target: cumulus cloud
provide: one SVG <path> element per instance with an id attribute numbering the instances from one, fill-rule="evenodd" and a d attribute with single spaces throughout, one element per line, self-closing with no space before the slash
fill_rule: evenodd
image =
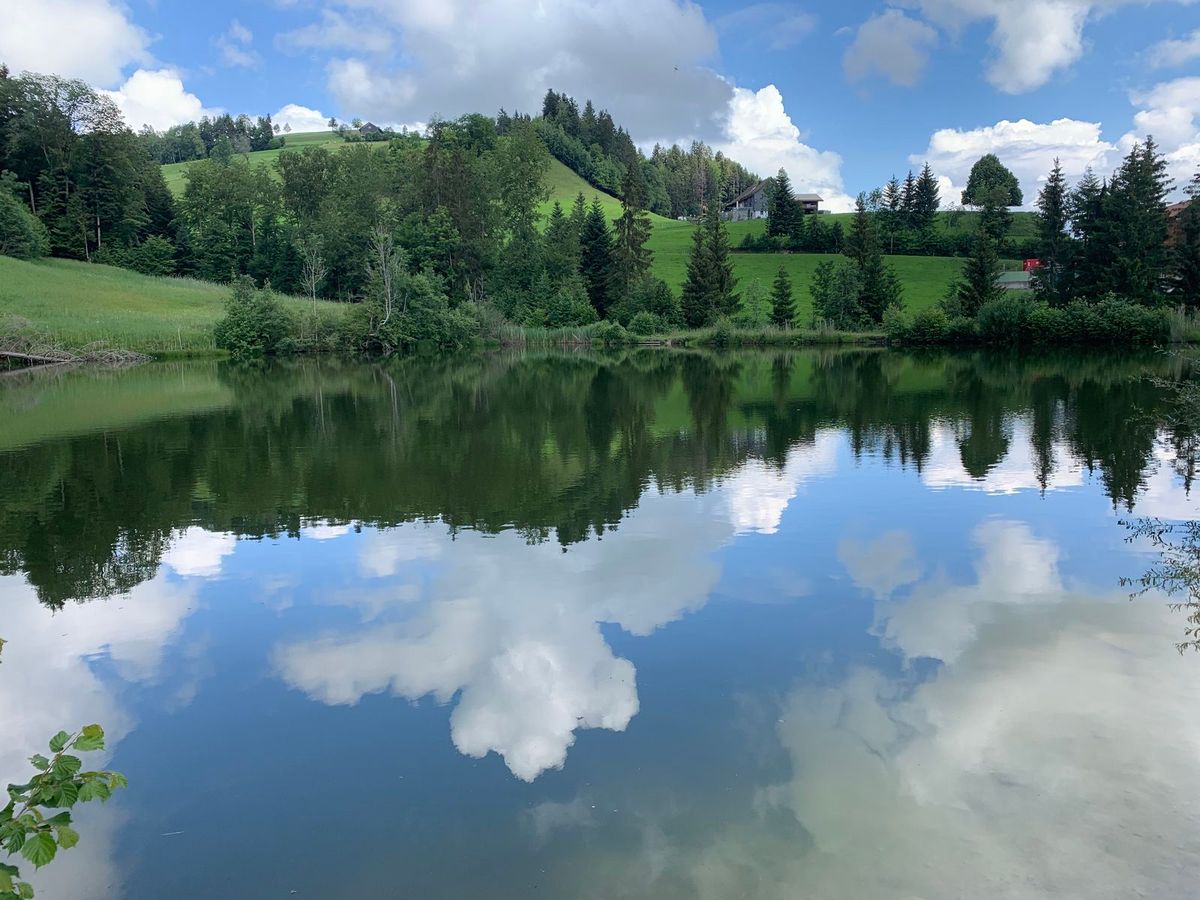
<path id="1" fill-rule="evenodd" d="M 690 880 L 689 896 L 822 897 L 957 897 L 968 884 L 973 896 L 1019 897 L 1191 896 L 1200 859 L 1200 766 L 1200 725 L 1192 711 L 1200 700 L 1193 659 L 1175 653 L 1181 618 L 1150 598 L 1132 604 L 1122 591 L 1079 592 L 1063 581 L 1057 546 L 1018 522 L 991 521 L 974 530 L 975 578 L 957 584 L 935 574 L 912 589 L 911 599 L 882 599 L 875 609 L 901 661 L 928 655 L 942 661 L 938 667 L 854 668 L 833 683 L 808 678 L 786 696 L 774 728 L 791 770 L 753 792 L 753 814 L 700 842 L 644 850 L 667 875 Z M 920 612 L 895 623 L 914 599 Z"/>
<path id="2" fill-rule="evenodd" d="M 3 25 L 0 29 L 0 58 L 15 72 L 27 70 L 78 78 L 100 86 L 117 84 L 125 67 L 131 63 L 149 61 L 150 36 L 132 22 L 124 5 L 110 0 L 38 0 L 34 2 L 5 3 L 3 14 Z"/>
<path id="3" fill-rule="evenodd" d="M 786 169 L 796 191 L 819 193 L 825 201 L 825 207 L 834 211 L 844 211 L 852 208 L 853 202 L 845 192 L 841 172 L 841 157 L 834 152 L 816 150 L 802 141 L 800 131 L 784 108 L 783 97 L 773 84 L 756 91 L 735 87 L 729 106 L 725 138 L 716 144 L 717 149 L 762 175 L 772 175 L 780 166 Z"/>
<path id="4" fill-rule="evenodd" d="M 1149 62 L 1152 66 L 1158 68 L 1180 66 L 1200 57 L 1200 28 L 1181 39 L 1166 39 L 1155 44 L 1148 50 L 1146 55 Z"/>
<path id="5" fill-rule="evenodd" d="M 4 610 L 4 637 L 7 642 L 0 667 L 0 716 L 5 736 L 0 743 L 0 783 L 23 783 L 28 772 L 27 758 L 34 752 L 46 752 L 45 741 L 60 730 L 99 721 L 106 729 L 107 751 L 89 755 L 88 763 L 103 766 L 121 740 L 135 727 L 135 721 L 108 677 L 98 675 L 89 662 L 102 657 L 125 681 L 146 682 L 157 677 L 166 648 L 176 639 L 194 599 L 194 586 L 158 577 L 135 588 L 120 600 L 71 604 L 55 613 L 38 603 L 34 590 L 19 576 L 0 576 L 0 605 Z M 40 896 L 69 896 L 87 900 L 110 896 L 110 886 L 121 880 L 111 854 L 117 823 L 108 809 L 85 824 L 87 839 L 35 879 Z"/>
<path id="6" fill-rule="evenodd" d="M 135 130 L 146 124 L 157 130 L 163 130 L 174 125 L 196 120 L 203 116 L 218 114 L 220 110 L 207 108 L 196 95 L 187 91 L 179 73 L 171 69 L 150 70 L 138 69 L 115 91 L 102 91 L 114 100 L 128 126 Z"/>
<path id="7" fill-rule="evenodd" d="M 222 62 L 227 66 L 234 67 L 253 68 L 258 66 L 261 62 L 261 57 L 252 49 L 253 36 L 252 32 L 237 20 L 233 19 L 226 31 L 216 39 L 216 45 L 220 53 Z"/>
<path id="8" fill-rule="evenodd" d="M 851 81 L 859 81 L 874 73 L 882 74 L 896 84 L 911 87 L 918 81 L 928 61 L 930 50 L 937 45 L 937 32 L 927 24 L 911 18 L 898 9 L 890 9 L 871 17 L 858 28 L 854 40 L 843 56 L 843 69 Z"/>
<path id="9" fill-rule="evenodd" d="M 692 135 L 711 138 L 717 134 L 732 87 L 705 67 L 716 56 L 717 34 L 698 6 L 678 0 L 619 0 L 604 3 L 582 0 L 544 3 L 539 0 L 486 0 L 478 3 L 450 2 L 435 4 L 359 0 L 352 4 L 361 22 L 393 36 L 406 63 L 395 70 L 361 57 L 361 51 L 329 63 L 329 87 L 344 111 L 389 121 L 426 120 L 434 114 L 450 116 L 473 110 L 518 109 L 535 112 L 547 87 L 603 102 L 639 139 L 651 141 Z M 343 19 L 329 18 L 308 27 L 302 40 L 309 45 L 344 42 L 347 33 Z"/>
<path id="10" fill-rule="evenodd" d="M 1006 120 L 970 130 L 942 129 L 934 132 L 925 151 L 910 156 L 910 161 L 917 165 L 927 161 L 939 176 L 949 178 L 954 185 L 965 185 L 972 165 L 985 153 L 994 153 L 1014 172 L 1021 184 L 1027 205 L 1032 205 L 1043 181 L 1057 157 L 1068 179 L 1078 178 L 1088 166 L 1107 171 L 1115 160 L 1116 146 L 1101 138 L 1101 124 L 1063 118 L 1046 123 L 1038 123 L 1023 119 L 1014 122 Z M 942 193 L 943 202 L 957 202 L 959 196 Z"/>
<path id="11" fill-rule="evenodd" d="M 290 126 L 290 132 L 308 132 L 328 130 L 328 117 L 319 110 L 292 103 L 287 103 L 272 115 L 272 122 L 282 128 Z"/>
<path id="12" fill-rule="evenodd" d="M 1005 444 L 1003 455 L 982 474 L 969 472 L 964 460 L 963 443 L 970 435 L 968 424 L 940 421 L 931 425 L 928 456 L 921 470 L 921 481 L 928 488 L 962 488 L 996 494 L 1010 494 L 1022 491 L 1061 490 L 1082 485 L 1084 477 L 1083 470 L 1067 445 L 1059 440 L 1051 442 L 1047 471 L 1043 475 L 1032 441 L 1032 422 L 1028 415 L 1009 417 L 1001 426 L 1001 437 Z"/>
<path id="13" fill-rule="evenodd" d="M 720 573 L 708 554 L 733 535 L 720 491 L 700 497 L 689 494 L 648 497 L 612 536 L 571 547 L 565 554 L 555 542 L 529 546 L 513 532 L 491 537 L 466 532 L 451 540 L 425 527 L 381 534 L 363 558 L 376 575 L 394 571 L 402 582 L 390 611 L 381 604 L 378 590 L 363 600 L 365 624 L 357 629 L 277 647 L 273 657 L 282 679 L 315 699 L 330 704 L 353 704 L 367 694 L 387 691 L 414 700 L 429 695 L 442 704 L 457 700 L 450 718 L 451 738 L 460 752 L 477 758 L 496 751 L 516 777 L 531 781 L 548 768 L 562 767 L 579 728 L 625 729 L 639 708 L 633 664 L 613 655 L 597 623 L 615 623 L 634 635 L 645 635 L 703 604 Z M 399 548 L 385 561 L 379 543 Z M 422 593 L 413 600 L 412 582 L 420 581 Z M 423 566 L 420 580 L 407 571 L 413 566 Z"/>
<path id="14" fill-rule="evenodd" d="M 175 536 L 162 559 L 163 564 L 182 576 L 209 577 L 220 574 L 224 558 L 232 554 L 236 547 L 236 538 L 230 534 L 211 532 L 198 527 L 192 527 Z"/>
<path id="15" fill-rule="evenodd" d="M 1041 87 L 1056 73 L 1069 67 L 1080 58 L 1086 47 L 1084 32 L 1086 23 L 1097 16 L 1142 0 L 960 0 L 914 0 L 928 20 L 954 34 L 975 23 L 987 23 L 992 27 L 989 42 L 996 52 L 986 71 L 988 81 L 1006 93 L 1021 93 Z M 1165 0 L 1165 2 L 1188 2 L 1188 0 Z"/>
<path id="16" fill-rule="evenodd" d="M 722 480 L 722 492 L 728 503 L 731 523 L 736 533 L 776 534 L 784 512 L 803 484 L 813 478 L 830 476 L 836 472 L 838 449 L 842 441 L 840 432 L 825 430 L 817 433 L 811 445 L 797 447 L 790 451 L 783 469 L 768 465 L 760 460 L 751 460 Z"/>
<path id="17" fill-rule="evenodd" d="M 871 593 L 877 599 L 887 598 L 898 588 L 916 581 L 922 573 L 922 568 L 917 557 L 915 545 L 910 534 L 902 530 L 895 530 L 886 533 L 874 540 L 865 540 L 846 538 L 839 542 L 837 553 L 839 560 L 847 570 L 856 586 Z"/>
<path id="18" fill-rule="evenodd" d="M 1180 196 L 1186 183 L 1200 167 L 1200 77 L 1191 76 L 1160 83 L 1145 91 L 1133 91 L 1130 101 L 1139 108 L 1134 117 L 1133 127 L 1121 140 L 1121 148 L 1126 151 L 1136 141 L 1144 140 L 1146 136 L 1152 135 L 1166 158 L 1170 175 L 1175 179 L 1175 197 Z"/>

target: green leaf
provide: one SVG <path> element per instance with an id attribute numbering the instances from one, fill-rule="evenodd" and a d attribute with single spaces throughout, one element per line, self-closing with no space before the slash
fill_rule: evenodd
<path id="1" fill-rule="evenodd" d="M 50 740 L 49 745 L 51 751 L 56 754 L 62 751 L 66 746 L 71 736 L 66 731 L 60 731 Z"/>
<path id="2" fill-rule="evenodd" d="M 108 786 L 101 781 L 96 779 L 89 779 L 80 787 L 78 798 L 79 802 L 87 802 L 96 799 L 105 800 L 109 799 L 111 792 Z"/>
<path id="3" fill-rule="evenodd" d="M 36 754 L 30 757 L 30 763 L 36 768 L 40 770 L 44 770 L 48 768 L 51 762 L 44 756 L 40 754 Z"/>
<path id="4" fill-rule="evenodd" d="M 3 872 L 15 877 L 19 875 L 19 869 L 15 866 L 0 862 L 0 872 Z"/>
<path id="5" fill-rule="evenodd" d="M 71 828 L 67 826 L 58 826 L 56 829 L 58 842 L 62 849 L 69 849 L 75 846 L 79 840 L 79 835 Z"/>
<path id="6" fill-rule="evenodd" d="M 25 842 L 25 832 L 22 830 L 16 830 L 6 838 L 4 845 L 5 850 L 10 853 L 15 853 L 21 850 Z"/>
<path id="7" fill-rule="evenodd" d="M 73 749 L 83 752 L 104 749 L 104 733 L 100 726 L 93 724 L 84 727 L 80 735 L 71 744 Z"/>
<path id="8" fill-rule="evenodd" d="M 73 806 L 78 802 L 80 789 L 78 785 L 71 781 L 66 781 L 59 785 L 57 800 L 53 805 L 55 807 L 69 807 Z"/>
<path id="9" fill-rule="evenodd" d="M 59 757 L 53 764 L 52 772 L 56 777 L 65 779 L 70 778 L 79 773 L 82 768 L 82 761 L 77 757 L 67 755 Z"/>
<path id="10" fill-rule="evenodd" d="M 19 897 L 23 900 L 31 900 L 34 896 L 34 891 L 31 885 L 25 882 L 22 882 L 17 885 Z"/>
<path id="11" fill-rule="evenodd" d="M 113 789 L 128 787 L 128 780 L 122 773 L 114 772 L 110 772 L 110 787 Z"/>
<path id="12" fill-rule="evenodd" d="M 38 832 L 21 847 L 21 855 L 33 863 L 36 868 L 40 868 L 53 860 L 58 849 L 53 836 L 47 832 Z"/>
<path id="13" fill-rule="evenodd" d="M 0 870 L 0 892 L 11 892 L 14 890 L 13 879 L 11 874 L 5 871 Z"/>
<path id="14" fill-rule="evenodd" d="M 63 811 L 47 819 L 46 824 L 53 826 L 66 825 L 70 825 L 72 822 L 71 816 L 69 812 Z"/>

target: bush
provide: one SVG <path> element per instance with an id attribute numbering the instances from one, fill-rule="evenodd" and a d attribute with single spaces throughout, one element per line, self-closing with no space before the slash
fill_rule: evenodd
<path id="1" fill-rule="evenodd" d="M 644 310 L 638 312 L 629 322 L 628 329 L 630 333 L 640 336 L 647 336 L 664 332 L 667 328 L 660 316 Z"/>
<path id="2" fill-rule="evenodd" d="M 722 348 L 728 347 L 732 344 L 734 337 L 734 330 L 733 325 L 728 318 L 722 316 L 716 323 L 713 329 L 710 340 L 715 347 Z"/>
<path id="3" fill-rule="evenodd" d="M 234 283 L 232 293 L 226 304 L 226 314 L 214 327 L 214 336 L 217 346 L 237 357 L 270 355 L 287 348 L 284 343 L 288 338 L 291 323 L 290 318 L 269 288 L 258 290 L 250 278 L 243 276 Z"/>
<path id="4" fill-rule="evenodd" d="M 630 342 L 629 334 L 621 324 L 611 319 L 606 319 L 599 323 L 592 332 L 593 342 L 605 346 L 619 346 Z"/>
<path id="5" fill-rule="evenodd" d="M 565 281 L 550 297 L 546 307 L 542 322 L 532 323 L 521 323 L 528 325 L 543 325 L 550 328 L 577 327 L 595 323 L 598 318 L 595 308 L 591 305 L 581 278 L 572 278 Z"/>
<path id="6" fill-rule="evenodd" d="M 1027 298 L 1013 292 L 1007 295 L 988 301 L 981 306 L 976 317 L 976 329 L 980 339 L 986 343 L 1002 345 L 1015 345 L 1021 343 L 1026 334 L 1030 312 L 1034 304 Z"/>
<path id="7" fill-rule="evenodd" d="M 32 259 L 47 255 L 50 249 L 49 238 L 44 226 L 12 192 L 11 187 L 12 179 L 5 179 L 0 182 L 0 254 L 23 259 Z"/>

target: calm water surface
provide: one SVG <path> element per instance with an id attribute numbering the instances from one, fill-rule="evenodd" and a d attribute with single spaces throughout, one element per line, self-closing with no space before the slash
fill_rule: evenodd
<path id="1" fill-rule="evenodd" d="M 128 774 L 131 787 L 106 807 L 83 807 L 81 843 L 41 873 L 39 898 L 867 898 L 1196 896 L 1200 867 L 1200 657 L 1176 653 L 1185 622 L 1157 596 L 1130 601 L 1118 578 L 1140 575 L 1152 558 L 1119 521 L 1130 516 L 1196 517 L 1176 463 L 1161 394 L 1144 376 L 1179 374 L 1168 357 L 979 357 L 824 351 L 781 356 L 636 353 L 624 357 L 516 355 L 239 367 L 223 363 L 158 364 L 115 373 L 72 373 L 0 381 L 0 686 L 0 781 L 24 780 L 25 759 L 60 728 L 100 721 L 111 736 L 105 763 Z"/>

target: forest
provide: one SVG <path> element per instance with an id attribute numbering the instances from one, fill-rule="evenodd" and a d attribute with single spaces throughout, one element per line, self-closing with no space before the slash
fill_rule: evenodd
<path id="1" fill-rule="evenodd" d="M 769 214 L 761 236 L 748 231 L 734 248 L 721 209 L 759 176 L 700 142 L 644 153 L 607 111 L 549 90 L 539 116 L 504 112 L 431 122 L 423 133 L 378 131 L 368 139 L 331 121 L 346 145 L 305 145 L 278 155 L 271 166 L 245 164 L 248 153 L 286 146 L 287 136 L 266 117 L 220 115 L 166 130 L 131 132 L 111 98 L 79 81 L 0 69 L 0 253 L 25 259 L 51 254 L 160 276 L 185 276 L 233 286 L 226 316 L 216 331 L 217 344 L 239 354 L 344 348 L 385 353 L 424 341 L 459 347 L 500 329 L 599 329 L 593 337 L 608 341 L 712 326 L 719 344 L 739 330 L 760 335 L 803 329 L 886 332 L 895 342 L 1158 341 L 1171 334 L 1168 308 L 1197 306 L 1200 260 L 1200 205 L 1185 205 L 1173 222 L 1166 202 L 1172 187 L 1152 138 L 1136 146 L 1108 180 L 1089 173 L 1072 188 L 1056 164 L 1037 200 L 1036 235 L 1013 241 L 1011 208 L 1023 202 L 1015 177 L 992 155 L 978 161 L 962 198 L 978 224 L 947 239 L 936 178 L 929 166 L 860 195 L 850 224 L 800 212 L 785 170 L 768 179 Z M 962 272 L 935 306 L 907 311 L 902 284 L 888 258 L 898 253 L 964 255 Z M 792 282 L 782 264 L 769 289 L 757 280 L 740 285 L 732 259 L 737 252 L 839 254 L 818 264 L 810 284 L 812 316 L 800 318 Z M 686 275 L 678 294 L 653 269 L 651 213 L 694 222 Z M 620 201 L 620 214 L 612 219 L 597 195 L 547 207 L 552 158 Z M 999 279 L 1014 257 L 1038 259 L 1031 292 L 1006 292 Z M 160 165 L 190 159 L 182 194 L 176 199 L 167 188 Z M 308 297 L 312 313 L 300 314 L 279 304 L 277 294 Z M 330 315 L 322 299 L 350 303 L 344 315 Z M 1104 326 L 1076 327 L 1085 306 Z M 1188 187 L 1189 198 L 1200 194 L 1200 175 Z"/>

